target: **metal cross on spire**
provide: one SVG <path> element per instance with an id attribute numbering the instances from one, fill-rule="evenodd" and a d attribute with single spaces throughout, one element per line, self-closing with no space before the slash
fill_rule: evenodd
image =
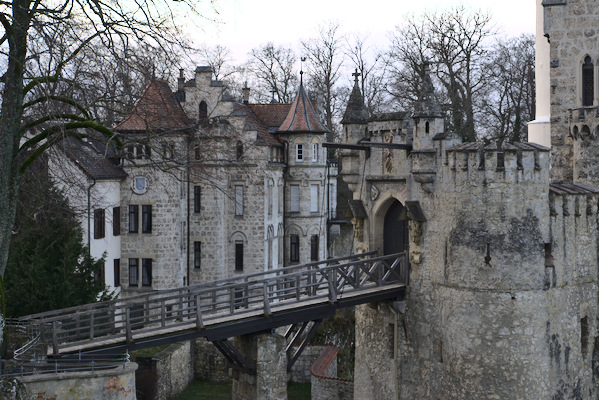
<path id="1" fill-rule="evenodd" d="M 358 77 L 362 74 L 358 72 L 357 68 L 356 68 L 354 73 L 352 73 L 352 76 L 354 76 L 355 83 L 358 84 Z"/>
<path id="2" fill-rule="evenodd" d="M 306 60 L 306 57 L 301 57 L 300 60 L 301 60 L 300 73 L 300 85 L 304 84 L 303 83 L 303 64 Z"/>

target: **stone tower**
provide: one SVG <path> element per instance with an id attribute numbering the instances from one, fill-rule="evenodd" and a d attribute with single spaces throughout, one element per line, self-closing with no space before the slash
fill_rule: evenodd
<path id="1" fill-rule="evenodd" d="M 533 143 L 464 143 L 444 130 L 442 114 L 429 80 L 425 77 L 421 85 L 421 95 L 413 113 L 413 138 L 392 132 L 393 140 L 383 141 L 376 135 L 377 124 L 368 122 L 369 140 L 361 143 L 371 146 L 358 177 L 354 199 L 363 205 L 364 236 L 355 247 L 367 250 L 384 249 L 393 240 L 387 227 L 407 219 L 409 226 L 410 281 L 406 296 L 400 301 L 356 307 L 356 364 L 354 394 L 357 398 L 481 399 L 595 399 L 599 393 L 593 359 L 599 355 L 597 261 L 597 205 L 599 190 L 575 181 L 571 183 L 550 183 L 550 149 Z M 390 148 L 394 148 L 393 169 L 380 171 Z M 388 217 L 397 201 L 405 207 L 398 220 Z M 412 151 L 396 151 L 403 139 L 413 146 Z"/>

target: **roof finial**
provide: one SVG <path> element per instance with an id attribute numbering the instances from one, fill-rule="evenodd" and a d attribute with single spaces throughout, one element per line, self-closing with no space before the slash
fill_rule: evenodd
<path id="1" fill-rule="evenodd" d="M 304 84 L 303 83 L 303 62 L 307 61 L 306 60 L 306 57 L 301 57 L 301 61 L 300 74 L 300 85 Z"/>
<path id="2" fill-rule="evenodd" d="M 355 72 L 351 74 L 353 75 L 351 76 L 354 76 L 355 84 L 358 84 L 358 77 L 362 74 L 358 72 L 357 68 L 355 68 Z"/>

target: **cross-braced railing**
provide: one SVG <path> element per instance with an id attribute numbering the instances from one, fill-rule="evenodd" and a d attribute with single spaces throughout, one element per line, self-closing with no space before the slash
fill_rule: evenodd
<path id="1" fill-rule="evenodd" d="M 240 276 L 233 278 L 171 290 L 155 291 L 147 294 L 27 316 L 21 319 L 39 327 L 43 340 L 51 341 L 54 354 L 89 349 L 163 335 L 190 329 L 208 330 L 212 327 L 252 317 L 269 317 L 274 313 L 296 309 L 322 303 L 335 303 L 342 299 L 352 299 L 354 305 L 360 303 L 360 295 L 407 286 L 408 272 L 406 254 L 402 253 L 376 257 L 376 251 L 356 255 Z"/>

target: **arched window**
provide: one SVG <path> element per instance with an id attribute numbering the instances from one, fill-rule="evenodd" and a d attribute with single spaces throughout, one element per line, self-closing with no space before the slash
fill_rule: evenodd
<path id="1" fill-rule="evenodd" d="M 199 119 L 202 120 L 207 118 L 207 104 L 205 101 L 201 101 L 199 105 Z"/>
<path id="2" fill-rule="evenodd" d="M 592 106 L 594 97 L 594 67 L 590 56 L 586 56 L 583 63 L 582 68 L 582 106 Z"/>
<path id="3" fill-rule="evenodd" d="M 237 160 L 240 160 L 243 156 L 243 144 L 241 141 L 237 141 L 236 148 L 236 156 Z"/>
<path id="4" fill-rule="evenodd" d="M 425 133 L 429 133 L 430 128 L 429 123 L 429 121 L 426 121 L 425 126 Z"/>

